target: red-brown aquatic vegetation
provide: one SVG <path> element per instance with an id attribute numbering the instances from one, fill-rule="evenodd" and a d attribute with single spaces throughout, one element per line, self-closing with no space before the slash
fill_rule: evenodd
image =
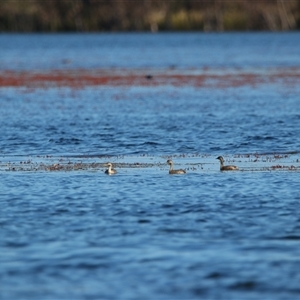
<path id="1" fill-rule="evenodd" d="M 274 170 L 279 169 L 294 170 L 298 170 L 296 169 L 298 168 L 292 165 L 288 166 L 280 165 L 279 165 L 270 166 L 272 167 L 270 168 Z"/>
<path id="2" fill-rule="evenodd" d="M 276 166 L 271 166 L 272 169 L 280 169 L 284 167 L 280 165 L 274 165 Z"/>
<path id="3" fill-rule="evenodd" d="M 52 165 L 47 167 L 48 170 L 51 171 L 55 171 L 63 169 L 63 166 L 59 164 L 54 164 Z"/>
<path id="4" fill-rule="evenodd" d="M 300 80 L 300 73 L 298 69 L 291 73 L 289 68 L 282 72 L 278 71 L 271 71 L 263 76 L 261 74 L 240 72 L 233 74 L 224 69 L 222 73 L 201 73 L 195 74 L 187 72 L 183 74 L 173 70 L 166 70 L 164 73 L 160 72 L 153 74 L 151 80 L 145 78 L 144 74 L 139 70 L 127 71 L 129 70 L 113 70 L 109 69 L 105 70 L 100 69 L 92 71 L 90 70 L 53 70 L 46 72 L 35 72 L 25 71 L 21 72 L 13 71 L 4 71 L 0 72 L 0 87 L 25 87 L 29 88 L 59 86 L 66 86 L 76 89 L 88 86 L 152 86 L 167 85 L 180 86 L 211 87 L 223 88 L 232 87 L 238 87 L 248 85 L 252 86 L 272 82 L 276 82 L 280 79 L 281 84 L 299 84 Z"/>

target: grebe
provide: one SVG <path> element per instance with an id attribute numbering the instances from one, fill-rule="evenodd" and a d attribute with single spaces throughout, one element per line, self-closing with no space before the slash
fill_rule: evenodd
<path id="1" fill-rule="evenodd" d="M 173 161 L 169 159 L 168 161 L 167 159 L 167 164 L 171 165 L 170 166 L 169 174 L 185 174 L 186 172 L 186 171 L 182 169 L 174 170 L 173 167 Z"/>
<path id="2" fill-rule="evenodd" d="M 223 171 L 238 170 L 238 167 L 237 167 L 233 165 L 228 165 L 224 166 L 224 160 L 222 156 L 217 157 L 216 159 L 220 160 L 220 170 Z"/>
<path id="3" fill-rule="evenodd" d="M 116 170 L 112 168 L 112 163 L 107 163 L 108 168 L 105 172 L 105 174 L 112 175 L 112 174 L 116 174 L 118 172 Z"/>

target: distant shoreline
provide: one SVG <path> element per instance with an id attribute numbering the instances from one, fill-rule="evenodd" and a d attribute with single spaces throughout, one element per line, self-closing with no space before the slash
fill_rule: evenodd
<path id="1" fill-rule="evenodd" d="M 21 1 L 8 0 L 0 2 L 0 32 L 140 32 L 185 31 L 218 32 L 237 31 L 287 31 L 300 30 L 300 2 L 293 0 L 279 0 L 275 1 L 263 0 L 256 1 L 250 0 L 218 0 L 172 1 L 168 0 L 126 1 L 112 0 L 108 1 L 94 0 L 71 1 L 67 0 L 61 0 L 45 1 L 41 0 Z"/>

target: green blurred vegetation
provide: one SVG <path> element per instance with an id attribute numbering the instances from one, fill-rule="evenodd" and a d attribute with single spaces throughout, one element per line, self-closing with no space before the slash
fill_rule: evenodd
<path id="1" fill-rule="evenodd" d="M 300 0 L 0 0 L 0 32 L 55 32 L 78 31 L 90 32 L 101 31 L 162 31 L 173 30 L 180 31 L 187 30 L 210 31 L 270 30 L 275 31 L 300 29 Z"/>

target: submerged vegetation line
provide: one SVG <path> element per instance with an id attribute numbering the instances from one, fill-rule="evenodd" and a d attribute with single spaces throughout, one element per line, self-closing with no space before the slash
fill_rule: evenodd
<path id="1" fill-rule="evenodd" d="M 149 155 L 131 156 L 116 156 L 88 155 L 75 157 L 63 156 L 58 157 L 49 155 L 43 156 L 32 156 L 25 160 L 18 160 L 22 157 L 2 157 L 0 163 L 0 172 L 14 171 L 15 172 L 48 172 L 59 171 L 63 172 L 80 171 L 88 171 L 104 173 L 107 166 L 112 164 L 107 162 L 107 160 L 114 160 L 113 167 L 118 169 L 118 174 L 125 174 L 136 169 L 154 172 L 163 172 L 166 174 L 184 174 L 188 172 L 190 174 L 213 172 L 228 170 L 235 170 L 241 172 L 254 172 L 287 171 L 300 172 L 299 157 L 299 153 L 293 154 L 280 154 L 276 153 L 270 154 L 237 154 L 233 156 L 226 156 L 226 161 L 239 164 L 239 168 L 227 168 L 233 166 L 227 166 L 222 170 L 216 160 L 215 155 L 201 154 L 194 154 L 184 154 L 168 156 L 153 156 Z M 176 159 L 177 165 L 182 165 L 185 169 L 173 170 L 171 157 Z M 167 169 L 167 164 L 171 166 L 169 172 Z"/>
<path id="2" fill-rule="evenodd" d="M 270 69 L 267 74 L 263 74 L 252 72 L 247 72 L 242 70 L 233 74 L 228 70 L 224 69 L 221 73 L 217 73 L 214 69 L 210 72 L 205 72 L 205 70 L 200 70 L 198 74 L 194 74 L 187 70 L 183 75 L 181 71 L 171 70 L 166 70 L 164 73 L 160 72 L 152 71 L 151 75 L 144 75 L 150 70 L 132 70 L 129 72 L 125 70 L 106 70 L 102 69 L 90 71 L 84 70 L 54 70 L 42 72 L 30 71 L 12 71 L 8 70 L 0 72 L 0 87 L 24 87 L 33 88 L 58 86 L 63 87 L 80 88 L 88 86 L 158 86 L 162 85 L 183 86 L 206 87 L 216 87 L 220 88 L 233 87 L 237 87 L 249 85 L 253 86 L 271 83 L 279 83 L 287 85 L 295 86 L 300 83 L 300 69 L 296 67 L 292 68 L 286 68 Z"/>

